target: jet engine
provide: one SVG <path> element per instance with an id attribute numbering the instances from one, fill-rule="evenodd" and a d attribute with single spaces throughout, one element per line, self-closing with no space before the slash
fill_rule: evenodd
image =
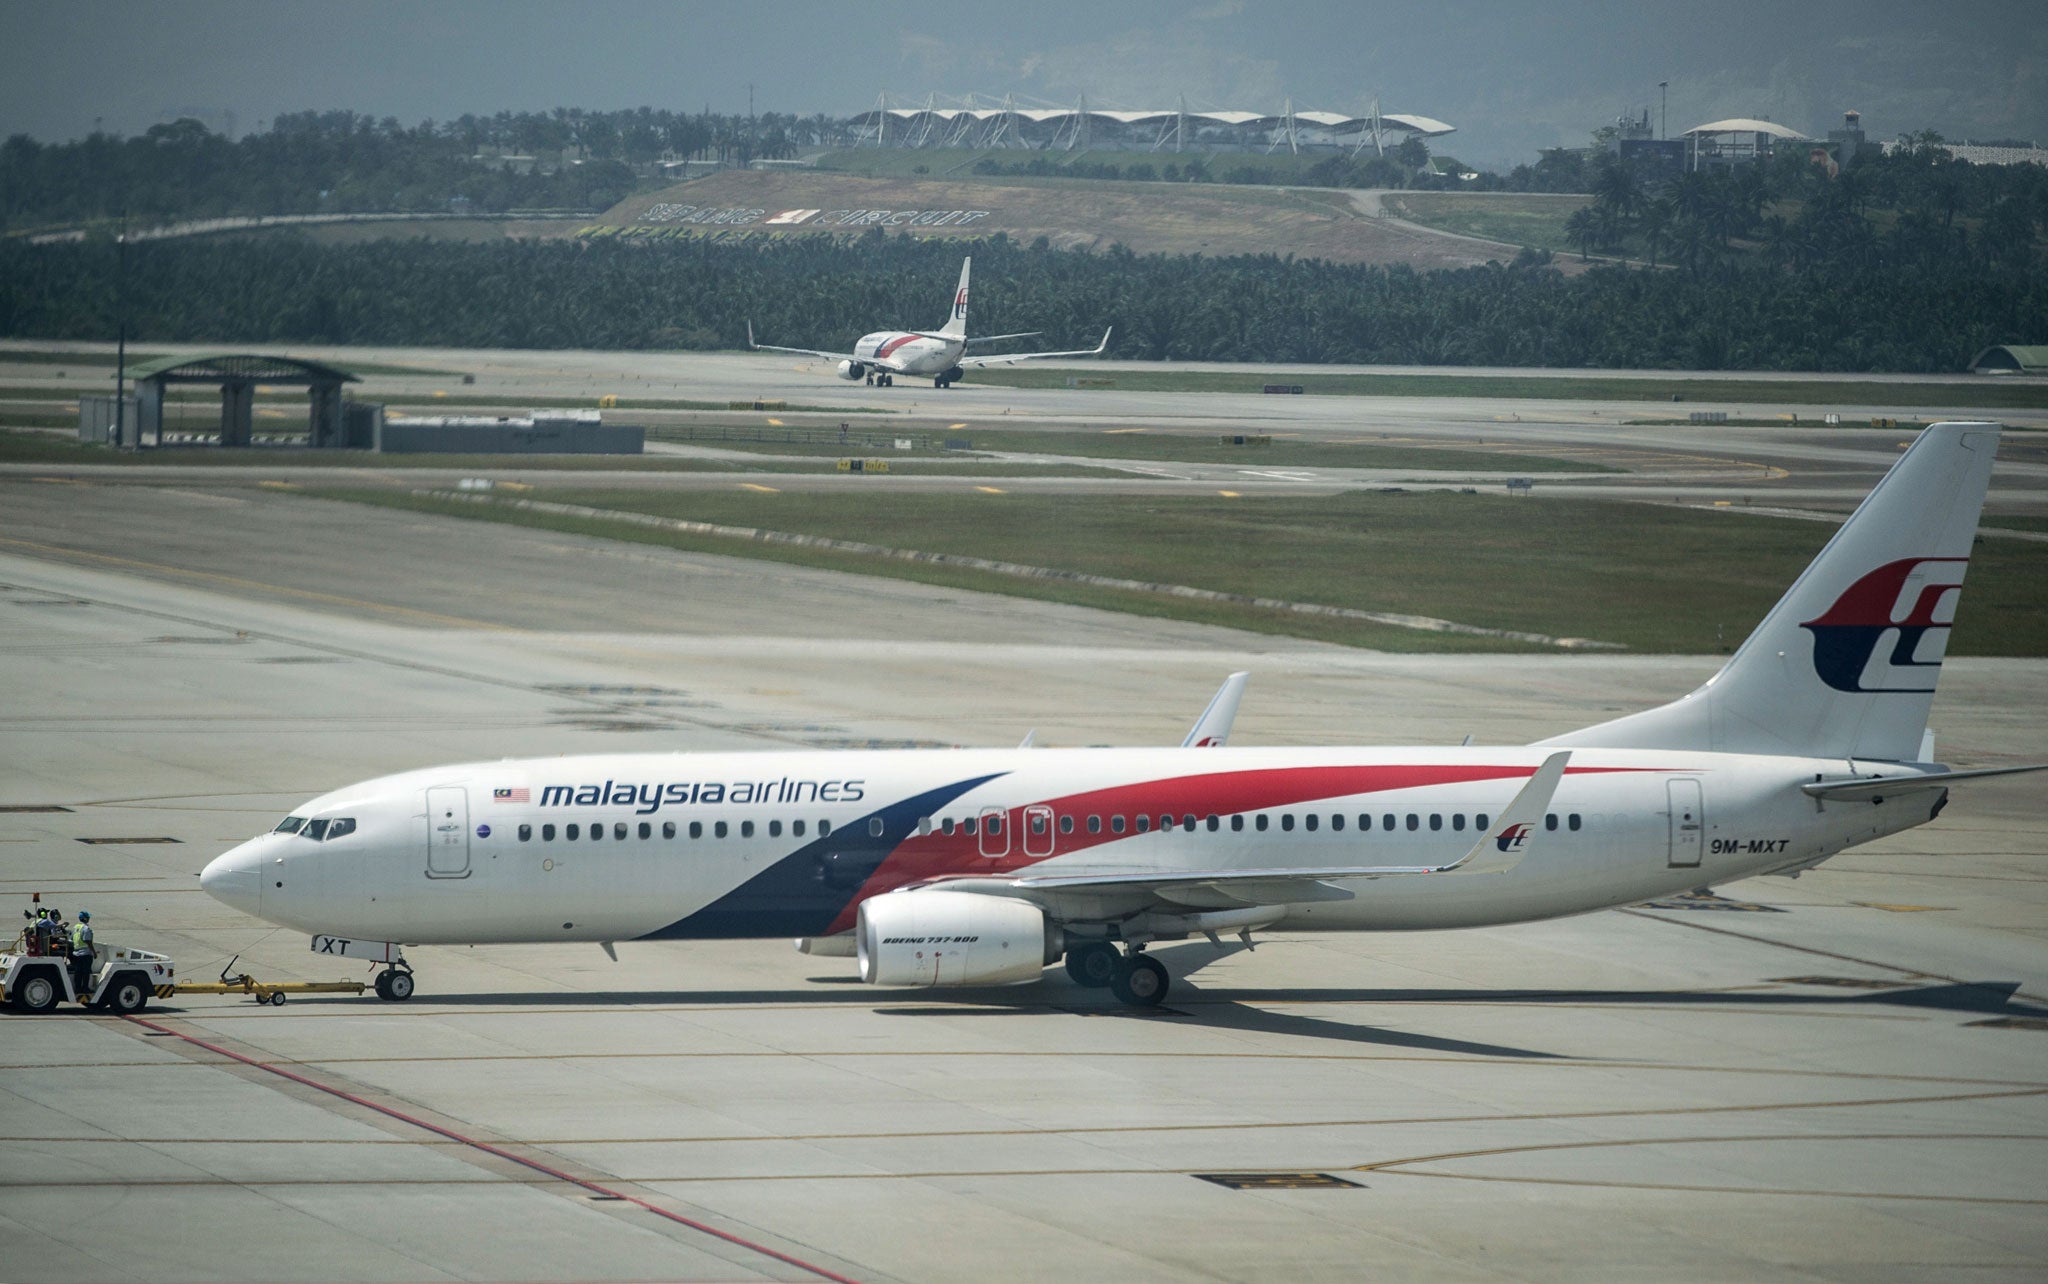
<path id="1" fill-rule="evenodd" d="M 914 986 L 1013 984 L 1037 980 L 1045 966 L 1064 954 L 1064 935 L 1037 906 L 1007 897 L 945 890 L 925 890 L 882 895 L 862 902 L 856 927 L 861 980 L 871 984 Z"/>
<path id="2" fill-rule="evenodd" d="M 837 376 L 842 379 L 850 381 L 857 381 L 862 379 L 866 373 L 865 368 L 862 364 L 848 360 L 843 360 L 837 363 Z"/>

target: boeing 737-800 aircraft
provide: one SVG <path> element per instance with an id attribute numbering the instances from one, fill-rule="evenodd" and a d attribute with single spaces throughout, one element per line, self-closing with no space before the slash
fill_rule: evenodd
<path id="1" fill-rule="evenodd" d="M 1182 747 L 602 755 L 452 765 L 374 779 L 311 799 L 274 828 L 215 859 L 200 877 L 211 895 L 262 920 L 315 934 L 315 949 L 387 961 L 377 986 L 386 999 L 413 993 L 400 944 L 598 942 L 790 936 L 811 952 L 856 955 L 862 980 L 895 986 L 975 985 L 1033 981 L 1050 962 L 1135 1004 L 1158 1003 L 1170 982 L 1146 945 L 1197 934 L 1454 928 L 1540 919 L 1633 903 L 1760 873 L 1797 873 L 1846 848 L 1933 820 L 1953 781 L 2031 767 L 1956 772 L 1929 761 L 1928 715 L 2000 433 L 1994 424 L 1948 423 L 1928 427 L 1715 677 L 1678 701 L 1528 746 L 1319 749 L 1219 747 L 1243 684 L 1235 674 Z"/>
<path id="2" fill-rule="evenodd" d="M 965 257 L 948 319 L 936 332 L 878 331 L 858 339 L 851 354 L 757 344 L 749 322 L 748 338 L 751 349 L 818 357 L 835 362 L 839 378 L 863 381 L 879 386 L 891 386 L 896 375 L 930 377 L 940 390 L 959 380 L 967 369 L 1053 358 L 1097 356 L 1105 351 L 1111 333 L 1107 328 L 1097 349 L 968 357 L 963 354 L 969 345 L 1032 337 L 1031 332 L 969 339 L 966 328 L 971 258 Z"/>

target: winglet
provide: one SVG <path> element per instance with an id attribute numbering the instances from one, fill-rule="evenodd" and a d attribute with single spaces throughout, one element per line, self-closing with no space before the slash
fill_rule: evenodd
<path id="1" fill-rule="evenodd" d="M 1104 336 L 1098 346 L 1090 355 L 1099 355 L 1105 352 L 1113 330 L 1113 326 L 1106 327 Z"/>
<path id="2" fill-rule="evenodd" d="M 1485 873 L 1504 873 L 1515 867 L 1525 854 L 1528 839 L 1545 815 L 1571 755 L 1569 750 L 1548 757 L 1495 821 L 1493 827 L 1467 854 L 1451 864 L 1442 867 L 1436 872 Z"/>
<path id="3" fill-rule="evenodd" d="M 1245 670 L 1229 675 L 1182 742 L 1182 748 L 1203 747 L 1221 747 L 1227 742 L 1249 675 Z"/>
<path id="4" fill-rule="evenodd" d="M 746 322 L 748 345 L 750 349 L 758 350 L 759 346 L 755 341 L 750 319 Z"/>

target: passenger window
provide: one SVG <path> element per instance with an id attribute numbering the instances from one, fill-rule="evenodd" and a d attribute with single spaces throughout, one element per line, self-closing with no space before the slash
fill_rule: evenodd
<path id="1" fill-rule="evenodd" d="M 529 824 L 522 824 L 518 826 L 518 840 L 521 842 L 527 842 L 531 840 L 532 836 L 532 826 Z"/>
<path id="2" fill-rule="evenodd" d="M 728 836 L 729 829 L 728 822 L 721 820 L 714 823 L 713 830 L 713 834 L 715 838 L 722 839 Z"/>
<path id="3" fill-rule="evenodd" d="M 353 833 L 356 829 L 356 819 L 343 817 L 331 820 L 326 837 L 329 842 Z"/>
<path id="4" fill-rule="evenodd" d="M 324 839 L 329 823 L 327 819 L 316 819 L 309 823 L 300 831 L 301 835 L 316 841 L 320 841 Z"/>
<path id="5" fill-rule="evenodd" d="M 1488 814 L 1482 813 L 1475 818 L 1475 827 L 1482 831 L 1488 829 Z"/>
<path id="6" fill-rule="evenodd" d="M 1389 813 L 1382 815 L 1382 828 L 1387 831 L 1392 831 L 1397 828 L 1396 815 Z"/>
<path id="7" fill-rule="evenodd" d="M 1126 830 L 1126 819 L 1122 814 L 1111 816 L 1110 823 L 1111 832 L 1115 834 L 1123 834 Z"/>
<path id="8" fill-rule="evenodd" d="M 1148 815 L 1141 814 L 1135 817 L 1134 833 L 1142 834 L 1150 831 L 1150 819 Z"/>
<path id="9" fill-rule="evenodd" d="M 1454 831 L 1462 831 L 1465 829 L 1466 821 L 1465 815 L 1461 813 L 1451 815 L 1451 826 Z"/>
<path id="10" fill-rule="evenodd" d="M 1554 814 L 1547 814 L 1545 817 L 1545 829 L 1548 831 L 1555 831 L 1558 827 L 1558 817 Z"/>
<path id="11" fill-rule="evenodd" d="M 677 827 L 674 821 L 663 822 L 662 831 L 662 835 L 664 839 L 674 839 L 677 835 Z"/>
<path id="12" fill-rule="evenodd" d="M 986 833 L 991 836 L 999 836 L 1003 833 L 1004 823 L 1003 816 L 991 816 L 987 818 Z"/>
<path id="13" fill-rule="evenodd" d="M 1307 831 L 1312 832 L 1317 830 L 1319 821 L 1317 815 L 1313 813 L 1307 813 L 1304 817 L 1304 826 Z"/>
<path id="14" fill-rule="evenodd" d="M 818 823 L 818 833 L 820 837 L 828 836 L 832 831 L 832 824 L 829 819 L 820 819 Z"/>
<path id="15" fill-rule="evenodd" d="M 1294 818 L 1291 813 L 1283 813 L 1280 817 L 1280 827 L 1283 832 L 1291 832 L 1295 826 Z"/>
<path id="16" fill-rule="evenodd" d="M 1191 832 L 1195 829 L 1197 822 L 1196 816 L 1192 814 L 1184 814 L 1182 818 L 1182 827 L 1185 832 Z"/>
<path id="17" fill-rule="evenodd" d="M 1567 826 L 1570 831 L 1579 831 L 1581 827 L 1581 816 L 1577 813 L 1572 813 L 1567 815 Z"/>
<path id="18" fill-rule="evenodd" d="M 1159 829 L 1164 830 L 1170 829 L 1174 826 L 1174 821 L 1172 816 L 1168 814 L 1162 814 L 1159 818 Z"/>
<path id="19" fill-rule="evenodd" d="M 1071 834 L 1074 830 L 1074 818 L 1070 815 L 1062 814 L 1059 818 L 1059 833 L 1064 834 Z"/>
<path id="20" fill-rule="evenodd" d="M 1412 832 L 1419 829 L 1419 818 L 1417 814 L 1411 813 L 1406 815 L 1406 829 Z"/>
<path id="21" fill-rule="evenodd" d="M 639 839 L 646 840 L 652 838 L 652 830 L 651 823 L 647 822 L 639 822 L 637 831 Z"/>
<path id="22" fill-rule="evenodd" d="M 543 824 L 541 831 L 542 840 L 550 842 L 555 840 L 556 834 L 556 827 L 552 824 Z"/>
<path id="23" fill-rule="evenodd" d="M 1220 817 L 1216 815 L 1212 814 L 1206 817 L 1206 827 L 1209 832 L 1217 832 L 1220 827 Z"/>
<path id="24" fill-rule="evenodd" d="M 589 837 L 591 841 L 600 841 L 604 836 L 604 827 L 601 823 L 593 824 L 589 827 Z"/>
<path id="25" fill-rule="evenodd" d="M 779 837 L 782 832 L 782 822 L 779 820 L 771 820 L 768 824 L 768 833 L 770 837 Z"/>
<path id="26" fill-rule="evenodd" d="M 879 817 L 870 818 L 868 829 L 871 837 L 881 837 L 884 832 L 884 821 Z"/>
<path id="27" fill-rule="evenodd" d="M 1257 831 L 1263 832 L 1267 830 L 1269 826 L 1269 818 L 1266 814 L 1260 813 L 1254 819 L 1254 824 Z"/>
<path id="28" fill-rule="evenodd" d="M 1429 829 L 1434 832 L 1439 831 L 1443 828 L 1443 818 L 1441 814 L 1431 814 L 1429 817 Z"/>
<path id="29" fill-rule="evenodd" d="M 1233 832 L 1241 832 L 1244 827 L 1244 819 L 1242 814 L 1233 814 L 1230 818 L 1230 827 Z"/>
<path id="30" fill-rule="evenodd" d="M 956 823 L 953 817 L 947 817 L 942 819 L 941 824 L 941 831 L 943 835 L 950 836 L 956 832 Z"/>
<path id="31" fill-rule="evenodd" d="M 701 822 L 693 821 L 688 824 L 688 836 L 692 839 L 701 839 L 703 832 L 703 826 Z"/>
<path id="32" fill-rule="evenodd" d="M 273 832 L 280 833 L 295 834 L 306 824 L 305 817 L 287 816 L 276 827 Z"/>
<path id="33" fill-rule="evenodd" d="M 1102 818 L 1098 815 L 1090 815 L 1087 820 L 1087 832 L 1095 834 L 1102 832 Z"/>
<path id="34" fill-rule="evenodd" d="M 740 829 L 741 836 L 749 838 L 753 836 L 755 831 L 755 822 L 749 819 L 741 822 Z"/>
<path id="35" fill-rule="evenodd" d="M 1342 831 L 1345 826 L 1345 817 L 1340 813 L 1333 813 L 1331 819 L 1331 827 L 1333 831 Z"/>
<path id="36" fill-rule="evenodd" d="M 1362 832 L 1369 832 L 1372 828 L 1372 819 L 1369 813 L 1361 813 L 1357 818 L 1357 827 Z"/>
<path id="37" fill-rule="evenodd" d="M 1034 835 L 1044 835 L 1047 831 L 1047 819 L 1044 814 L 1034 812 L 1029 816 L 1030 832 Z"/>
<path id="38" fill-rule="evenodd" d="M 926 816 L 918 818 L 916 827 L 918 835 L 928 835 L 932 829 L 932 821 L 930 817 Z"/>
<path id="39" fill-rule="evenodd" d="M 804 836 L 806 832 L 806 822 L 801 819 L 796 819 L 791 822 L 791 829 L 792 835 L 799 838 Z"/>
<path id="40" fill-rule="evenodd" d="M 971 836 L 975 835 L 978 829 L 977 820 L 972 817 L 967 817 L 961 823 L 961 831 L 964 835 Z"/>
<path id="41" fill-rule="evenodd" d="M 570 823 L 565 826 L 565 839 L 569 841 L 574 841 L 579 839 L 581 834 L 580 826 L 575 823 Z"/>

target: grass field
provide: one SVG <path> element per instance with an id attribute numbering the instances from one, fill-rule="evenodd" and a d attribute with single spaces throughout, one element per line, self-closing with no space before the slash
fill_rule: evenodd
<path id="1" fill-rule="evenodd" d="M 1687 403 L 1710 406 L 1738 402 L 1793 405 L 1974 406 L 1989 409 L 2048 409 L 2048 385 L 1987 381 L 1969 384 L 1865 381 L 1825 377 L 1789 380 L 1634 377 L 1413 374 L 1339 374 L 1120 369 L 1077 375 L 1077 369 L 1025 368 L 977 370 L 970 376 L 973 383 L 1023 388 L 1065 388 L 1070 378 L 1104 379 L 1119 390 L 1259 393 L 1267 383 L 1302 386 L 1305 394 L 1394 397 L 1472 397 L 1553 400 L 1669 401 L 1675 394 Z"/>
<path id="2" fill-rule="evenodd" d="M 1565 236 L 1565 223 L 1573 212 L 1591 203 L 1591 196 L 1571 194 L 1519 193 L 1401 192 L 1382 195 L 1382 205 L 1398 217 L 1432 228 L 1520 246 L 1525 245 L 1563 253 L 1571 248 Z"/>
<path id="3" fill-rule="evenodd" d="M 679 494 L 545 488 L 529 498 L 1011 561 L 1065 570 L 1328 605 L 1424 614 L 1475 625 L 1614 642 L 1651 652 L 1710 653 L 1735 645 L 1831 534 L 1831 528 L 1810 522 L 1712 513 L 1671 506 L 1428 493 L 1352 493 L 1321 499 L 1158 498 L 892 493 L 884 503 L 860 494 L 720 492 Z M 396 492 L 316 491 L 332 497 L 725 554 L 809 565 L 1400 651 L 1528 650 L 1499 640 L 1415 631 L 1262 609 L 739 539 L 686 534 Z M 1991 540 L 1973 558 L 1967 602 L 1950 653 L 2048 656 L 2048 547 Z"/>

